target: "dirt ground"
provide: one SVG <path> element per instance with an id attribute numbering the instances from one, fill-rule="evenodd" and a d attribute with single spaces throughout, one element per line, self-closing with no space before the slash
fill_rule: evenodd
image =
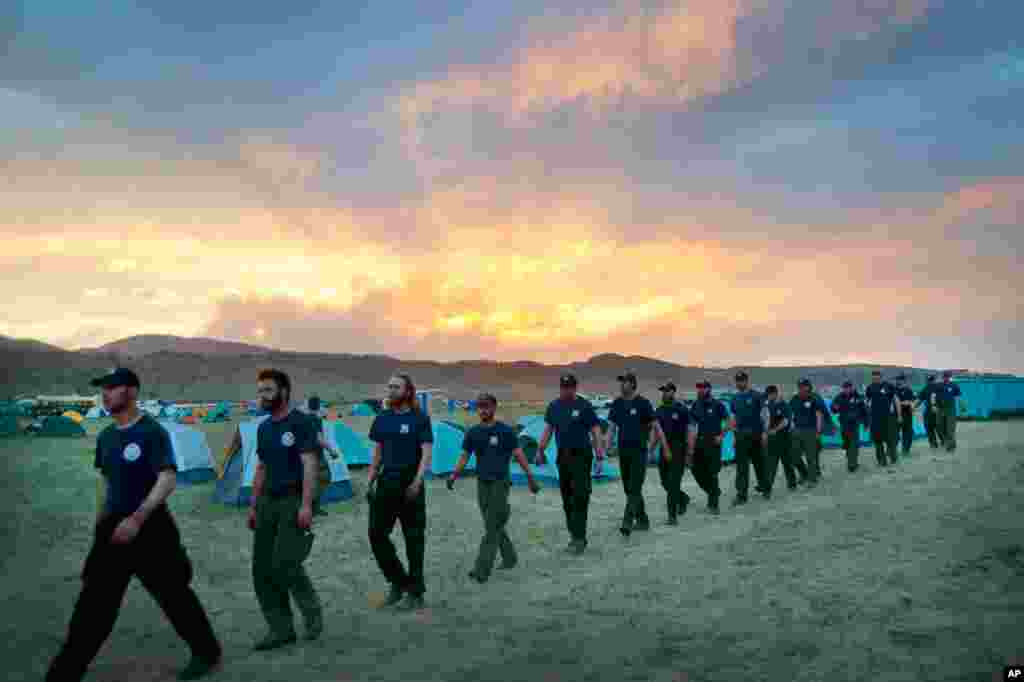
<path id="1" fill-rule="evenodd" d="M 590 517 L 591 545 L 582 558 L 561 553 L 567 541 L 558 491 L 549 487 L 535 497 L 516 487 L 510 533 L 520 553 L 520 566 L 479 587 L 466 579 L 481 533 L 473 480 L 463 480 L 452 494 L 437 480 L 428 488 L 427 609 L 419 614 L 391 614 L 370 607 L 386 590 L 368 547 L 362 471 L 354 472 L 357 500 L 336 505 L 315 525 L 318 539 L 307 565 L 325 603 L 327 631 L 321 641 L 277 652 L 252 654 L 249 646 L 264 628 L 250 582 L 250 537 L 241 511 L 214 506 L 209 485 L 178 489 L 171 501 L 197 572 L 194 584 L 226 649 L 225 666 L 209 679 L 260 682 L 349 680 L 550 681 L 559 680 L 858 680 L 988 680 L 1024 653 L 1024 421 L 960 424 L 960 449 L 954 454 L 930 451 L 923 441 L 892 470 L 878 470 L 870 453 L 862 450 L 862 470 L 850 475 L 838 451 L 823 452 L 825 479 L 816 490 L 780 491 L 769 502 L 757 498 L 738 510 L 729 509 L 734 468 L 722 471 L 723 513 L 711 518 L 689 473 L 683 486 L 697 502 L 675 528 L 664 525 L 664 503 L 656 469 L 649 469 L 645 495 L 655 528 L 625 540 L 616 531 L 624 500 L 619 483 L 595 486 Z M 78 575 L 88 544 L 95 488 L 89 441 L 0 441 L 4 468 L 0 528 L 3 532 L 0 644 L 6 681 L 39 680 L 62 640 L 80 584 Z M 90 681 L 171 680 L 188 654 L 149 596 L 133 581 L 113 634 L 90 670 Z"/>

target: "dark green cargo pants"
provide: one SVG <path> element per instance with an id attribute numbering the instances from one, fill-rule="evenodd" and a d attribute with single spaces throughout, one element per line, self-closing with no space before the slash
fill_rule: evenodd
<path id="1" fill-rule="evenodd" d="M 659 474 L 662 486 L 665 491 L 669 518 L 675 518 L 689 502 L 689 497 L 681 488 L 681 483 L 685 473 L 685 459 L 687 447 L 685 440 L 669 441 L 672 458 L 667 462 L 663 452 L 658 461 Z"/>
<path id="2" fill-rule="evenodd" d="M 912 446 L 914 436 L 913 423 L 913 413 L 904 412 L 899 427 L 899 431 L 903 455 L 909 454 Z"/>
<path id="3" fill-rule="evenodd" d="M 884 466 L 887 460 L 891 463 L 895 463 L 897 459 L 896 451 L 898 446 L 899 435 L 895 415 L 888 415 L 883 418 L 872 418 L 871 433 L 876 455 L 876 459 L 880 465 Z"/>
<path id="4" fill-rule="evenodd" d="M 644 524 L 650 524 L 646 513 L 643 495 L 643 486 L 645 481 L 647 468 L 647 448 L 643 446 L 619 446 L 619 461 L 622 485 L 626 496 L 626 502 L 622 523 L 623 527 L 631 527 L 633 523 Z"/>
<path id="5" fill-rule="evenodd" d="M 937 449 L 939 445 L 940 435 L 937 428 L 937 416 L 934 410 L 929 409 L 924 412 L 923 419 L 928 440 L 931 448 Z"/>
<path id="6" fill-rule="evenodd" d="M 715 443 L 715 436 L 705 435 L 698 435 L 694 454 L 693 475 L 700 488 L 707 494 L 709 504 L 713 507 L 717 506 L 721 491 L 718 478 L 722 463 L 721 452 L 722 448 L 721 443 Z"/>
<path id="7" fill-rule="evenodd" d="M 397 477 L 378 476 L 376 492 L 370 505 L 369 527 L 368 533 L 372 551 L 383 574 L 391 585 L 416 596 L 421 596 L 425 593 L 424 570 L 426 519 L 426 486 L 422 487 L 417 497 L 410 501 L 406 495 L 406 490 L 414 478 L 416 471 L 408 471 Z M 408 571 L 403 567 L 390 536 L 397 521 L 401 522 L 408 563 Z"/>
<path id="8" fill-rule="evenodd" d="M 778 463 L 782 463 L 784 474 L 789 488 L 795 488 L 798 482 L 797 473 L 803 478 L 808 478 L 808 473 L 806 467 L 802 460 L 793 461 L 792 452 L 792 439 L 790 430 L 784 430 L 768 436 L 764 449 L 765 453 L 765 482 L 768 490 L 772 489 L 778 468 Z"/>
<path id="9" fill-rule="evenodd" d="M 480 579 L 485 580 L 490 576 L 497 554 L 500 552 L 504 566 L 513 566 L 518 562 L 517 553 L 506 531 L 506 527 L 510 517 L 509 495 L 512 483 L 508 480 L 487 480 L 479 479 L 477 483 L 478 502 L 485 529 L 485 534 L 481 541 L 474 571 Z"/>
<path id="10" fill-rule="evenodd" d="M 592 487 L 592 479 L 591 475 L 594 455 L 590 448 L 560 448 L 557 455 L 557 464 L 559 475 L 559 484 L 568 531 L 573 541 L 579 543 L 586 543 L 588 511 Z"/>
<path id="11" fill-rule="evenodd" d="M 758 489 L 766 489 L 764 472 L 761 434 L 750 432 L 736 432 L 734 444 L 736 472 L 735 483 L 737 496 L 742 499 L 747 499 L 749 490 L 749 477 L 751 464 L 753 466 Z"/>
<path id="12" fill-rule="evenodd" d="M 858 467 L 859 463 L 860 432 L 858 424 L 842 426 L 842 435 L 843 447 L 846 455 L 848 471 L 852 471 Z"/>
<path id="13" fill-rule="evenodd" d="M 282 637 L 294 635 L 295 629 L 289 596 L 294 597 L 308 627 L 322 624 L 322 610 L 319 598 L 302 563 L 306 557 L 307 547 L 306 531 L 297 526 L 297 517 L 301 504 L 301 496 L 294 494 L 274 499 L 264 494 L 257 503 L 252 562 L 255 591 L 262 611 L 272 633 Z"/>
<path id="14" fill-rule="evenodd" d="M 938 432 L 947 450 L 951 452 L 956 449 L 956 434 L 957 418 L 955 406 L 939 406 L 937 409 L 937 420 Z"/>
<path id="15" fill-rule="evenodd" d="M 816 431 L 808 430 L 794 430 L 792 434 L 792 457 L 795 462 L 800 462 L 807 471 L 806 477 L 813 483 L 818 481 L 821 475 L 820 462 L 820 455 L 821 443 Z"/>

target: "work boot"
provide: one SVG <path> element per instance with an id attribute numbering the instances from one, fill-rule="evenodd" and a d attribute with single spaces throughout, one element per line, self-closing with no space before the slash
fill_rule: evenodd
<path id="1" fill-rule="evenodd" d="M 177 679 L 182 680 L 196 680 L 205 676 L 214 670 L 219 664 L 221 660 L 221 655 L 212 660 L 209 660 L 193 655 L 186 667 L 179 672 Z"/>
<path id="2" fill-rule="evenodd" d="M 650 530 L 650 523 L 649 519 L 645 517 L 638 520 L 635 524 L 634 529 L 641 532 L 648 531 Z"/>
<path id="3" fill-rule="evenodd" d="M 763 489 L 759 492 L 761 492 L 762 496 L 765 500 L 769 500 L 771 497 L 771 489 Z"/>
<path id="4" fill-rule="evenodd" d="M 423 609 L 425 605 L 424 598 L 422 595 L 416 595 L 411 593 L 407 595 L 405 600 L 402 605 L 403 610 L 410 611 L 415 611 Z"/>
<path id="5" fill-rule="evenodd" d="M 587 543 L 585 540 L 575 540 L 569 544 L 569 552 L 574 555 L 581 555 L 584 553 Z"/>
<path id="6" fill-rule="evenodd" d="M 718 500 L 717 498 L 709 500 L 707 508 L 708 512 L 714 515 L 718 515 L 720 513 Z"/>
<path id="7" fill-rule="evenodd" d="M 323 631 L 323 621 L 322 614 L 318 613 L 306 621 L 306 629 L 305 640 L 312 641 L 319 639 Z"/>
<path id="8" fill-rule="evenodd" d="M 404 590 L 396 585 L 392 585 L 389 593 L 383 604 L 384 607 L 390 607 L 399 603 L 402 599 L 404 595 Z"/>
<path id="9" fill-rule="evenodd" d="M 690 497 L 684 494 L 680 505 L 677 511 L 679 517 L 685 514 L 687 509 L 690 502 Z"/>
<path id="10" fill-rule="evenodd" d="M 481 576 L 475 570 L 471 570 L 468 575 L 469 578 L 479 584 L 484 584 L 488 579 Z"/>
<path id="11" fill-rule="evenodd" d="M 271 633 L 255 644 L 253 648 L 256 651 L 267 651 L 277 649 L 294 643 L 298 640 L 294 632 L 286 635 Z"/>
<path id="12" fill-rule="evenodd" d="M 746 496 L 739 496 L 739 495 L 734 498 L 732 502 L 732 506 L 735 507 L 740 506 L 746 504 L 748 500 Z"/>
<path id="13" fill-rule="evenodd" d="M 631 533 L 633 525 L 632 518 L 627 515 L 623 519 L 620 526 L 620 532 L 624 537 L 628 537 Z"/>
<path id="14" fill-rule="evenodd" d="M 498 567 L 499 569 L 504 570 L 509 570 L 515 568 L 518 562 L 511 562 L 511 563 L 503 561 Z"/>

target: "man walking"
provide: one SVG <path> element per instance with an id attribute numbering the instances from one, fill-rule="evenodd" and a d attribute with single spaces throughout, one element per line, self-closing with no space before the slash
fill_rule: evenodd
<path id="1" fill-rule="evenodd" d="M 510 517 L 509 493 L 511 488 L 510 469 L 511 458 L 514 457 L 527 476 L 529 490 L 534 494 L 540 490 L 524 453 L 520 446 L 516 431 L 506 424 L 495 420 L 497 401 L 493 395 L 484 392 L 476 399 L 480 423 L 469 430 L 464 437 L 461 456 L 447 482 L 447 488 L 451 490 L 464 469 L 470 456 L 475 454 L 476 459 L 478 503 L 485 528 L 475 565 L 468 577 L 481 584 L 488 581 L 498 553 L 502 556 L 502 569 L 512 569 L 518 562 L 517 553 L 505 529 Z"/>
<path id="2" fill-rule="evenodd" d="M 691 409 L 691 417 L 697 428 L 693 459 L 691 466 L 695 480 L 708 497 L 708 511 L 712 514 L 719 515 L 719 500 L 721 493 L 718 476 L 721 468 L 722 458 L 721 453 L 724 436 L 722 423 L 729 417 L 725 406 L 711 395 L 712 388 L 709 381 L 703 380 L 696 384 L 698 396 Z"/>
<path id="3" fill-rule="evenodd" d="M 801 379 L 798 384 L 798 394 L 791 399 L 790 406 L 794 428 L 792 438 L 794 460 L 805 463 L 808 487 L 815 487 L 821 476 L 820 462 L 821 438 L 826 411 L 825 403 L 817 396 L 812 394 L 812 385 L 808 379 Z"/>
<path id="4" fill-rule="evenodd" d="M 680 487 L 685 472 L 686 462 L 691 453 L 688 443 L 691 432 L 691 422 L 689 410 L 681 403 L 676 400 L 676 387 L 674 383 L 669 382 L 659 388 L 662 393 L 661 405 L 656 409 L 656 416 L 669 448 L 667 454 L 662 445 L 662 455 L 659 459 L 658 464 L 661 482 L 666 494 L 669 525 L 678 525 L 678 516 L 684 514 L 690 501 L 689 496 Z"/>
<path id="5" fill-rule="evenodd" d="M 103 389 L 103 405 L 115 421 L 101 432 L 96 444 L 95 467 L 101 474 L 98 512 L 93 543 L 81 573 L 83 585 L 70 622 L 65 643 L 48 670 L 46 682 L 79 682 L 112 630 L 131 577 L 138 577 L 145 589 L 153 596 L 180 637 L 188 643 L 192 653 L 191 661 L 179 674 L 177 679 L 194 680 L 204 676 L 218 666 L 223 652 L 199 599 L 190 586 L 194 571 L 166 502 L 176 486 L 176 465 L 169 434 L 153 417 L 140 412 L 136 402 L 141 383 L 133 371 L 121 367 L 91 383 Z"/>
<path id="6" fill-rule="evenodd" d="M 851 381 L 844 381 L 842 385 L 842 392 L 832 402 L 831 411 L 839 416 L 840 428 L 844 450 L 846 455 L 848 472 L 855 472 L 859 467 L 860 425 L 867 422 L 867 407 L 865 401 L 855 390 Z"/>
<path id="7" fill-rule="evenodd" d="M 292 388 L 289 376 L 277 369 L 267 369 L 258 374 L 258 391 L 262 406 L 271 415 L 257 427 L 257 461 L 253 481 L 253 496 L 248 525 L 254 531 L 252 562 L 253 577 L 256 596 L 270 632 L 253 646 L 256 651 L 272 650 L 294 643 L 297 639 L 290 599 L 294 598 L 305 621 L 307 640 L 317 639 L 323 631 L 323 618 L 321 602 L 303 565 L 311 549 L 313 538 L 311 530 L 318 463 L 318 441 L 314 425 L 309 416 L 293 409 L 290 403 Z"/>
<path id="8" fill-rule="evenodd" d="M 877 461 L 880 466 L 885 466 L 896 462 L 896 450 L 898 438 L 898 431 L 899 407 L 897 401 L 895 388 L 889 382 L 883 382 L 880 370 L 873 370 L 871 376 L 871 383 L 865 391 L 870 421 L 870 428 L 872 440 L 875 448 Z"/>
<path id="9" fill-rule="evenodd" d="M 736 487 L 736 495 L 732 506 L 744 505 L 748 500 L 750 466 L 753 465 L 757 482 L 756 489 L 766 499 L 770 499 L 770 488 L 766 483 L 763 461 L 763 420 L 764 398 L 758 393 L 750 389 L 748 373 L 741 371 L 735 375 L 736 392 L 731 401 L 730 429 L 734 432 L 734 440 L 736 471 L 735 483 Z"/>
<path id="10" fill-rule="evenodd" d="M 607 435 L 606 449 L 611 442 L 617 442 L 622 483 L 626 498 L 626 503 L 620 528 L 622 535 L 629 536 L 632 530 L 645 531 L 650 529 L 650 522 L 646 512 L 643 496 L 643 484 L 646 478 L 648 446 L 652 429 L 657 442 L 671 456 L 652 404 L 646 398 L 637 395 L 637 379 L 634 373 L 627 372 L 616 378 L 620 383 L 621 396 L 614 400 L 610 408 L 608 420 L 610 425 Z"/>
<path id="11" fill-rule="evenodd" d="M 321 497 L 325 490 L 329 487 L 331 480 L 330 464 L 327 459 L 327 455 L 332 459 L 337 459 L 341 456 L 338 450 L 325 438 L 323 419 L 321 412 L 321 405 L 319 397 L 313 396 L 307 400 L 307 412 L 313 423 L 313 427 L 317 436 L 317 451 L 318 465 L 317 488 L 314 498 L 313 507 L 314 516 L 326 516 L 327 512 L 323 508 Z"/>
<path id="12" fill-rule="evenodd" d="M 915 395 L 913 391 L 906 383 L 906 377 L 903 373 L 896 377 L 896 397 L 900 408 L 899 417 L 899 429 L 903 455 L 909 455 L 912 446 L 914 435 L 913 422 Z"/>
<path id="13" fill-rule="evenodd" d="M 937 386 L 934 376 L 928 376 L 926 385 L 917 396 L 917 403 L 915 407 L 923 406 L 923 420 L 929 444 L 932 449 L 937 449 L 941 440 L 942 434 L 938 434 L 937 423 L 936 405 L 937 397 Z"/>
<path id="14" fill-rule="evenodd" d="M 792 417 L 788 404 L 781 399 L 778 387 L 771 385 L 766 388 L 765 432 L 763 438 L 764 450 L 766 458 L 765 467 L 765 478 L 768 490 L 772 489 L 780 460 L 783 467 L 788 489 L 795 490 L 798 484 L 797 472 L 799 472 L 801 481 L 808 477 L 808 472 L 802 460 L 794 461 L 792 457 L 792 439 L 791 435 Z"/>
<path id="15" fill-rule="evenodd" d="M 956 448 L 957 400 L 962 394 L 960 387 L 952 382 L 952 371 L 943 371 L 943 381 L 936 389 L 937 426 L 948 452 L 954 452 Z"/>
<path id="16" fill-rule="evenodd" d="M 599 467 L 605 457 L 604 440 L 598 419 L 591 403 L 577 395 L 578 381 L 573 374 L 565 374 L 560 379 L 560 397 L 549 404 L 545 414 L 545 428 L 538 445 L 538 464 L 545 463 L 545 450 L 553 434 L 556 438 L 560 490 L 568 529 L 571 539 L 567 551 L 578 555 L 583 553 L 587 545 L 587 519 L 592 486 L 591 475 L 595 449 Z"/>

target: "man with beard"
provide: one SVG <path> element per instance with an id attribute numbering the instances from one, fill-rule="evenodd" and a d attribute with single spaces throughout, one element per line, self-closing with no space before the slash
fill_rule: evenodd
<path id="1" fill-rule="evenodd" d="M 643 496 L 643 484 L 646 477 L 649 436 L 653 428 L 656 441 L 662 445 L 664 455 L 668 457 L 672 454 L 668 447 L 651 403 L 645 397 L 637 395 L 637 378 L 633 372 L 627 372 L 616 378 L 620 383 L 621 396 L 614 400 L 610 408 L 608 420 L 610 424 L 607 436 L 607 444 L 617 441 L 622 482 L 626 500 L 620 531 L 625 536 L 629 536 L 632 530 L 645 531 L 650 529 L 650 522 L 646 513 Z"/>
<path id="2" fill-rule="evenodd" d="M 115 420 L 97 438 L 95 466 L 102 474 L 94 540 L 82 572 L 83 587 L 72 616 L 65 643 L 48 670 L 46 682 L 76 682 L 84 677 L 86 670 L 113 629 L 123 597 L 133 575 L 138 578 L 192 650 L 192 659 L 178 679 L 195 680 L 215 669 L 223 653 L 200 602 L 190 585 L 194 573 L 176 525 L 166 503 L 176 484 L 176 466 L 169 434 L 154 418 L 140 412 L 136 402 L 141 382 L 133 371 L 121 367 L 91 383 L 103 389 L 103 404 Z"/>
<path id="3" fill-rule="evenodd" d="M 824 425 L 826 406 L 820 398 L 812 394 L 812 385 L 808 379 L 801 379 L 798 384 L 798 394 L 791 399 L 789 406 L 793 424 L 792 440 L 794 461 L 804 461 L 807 472 L 807 487 L 816 487 L 821 475 L 820 458 L 821 443 L 820 441 Z"/>
<path id="4" fill-rule="evenodd" d="M 770 499 L 770 486 L 765 483 L 762 446 L 764 398 L 760 394 L 750 389 L 748 373 L 741 371 L 735 375 L 736 392 L 731 401 L 731 411 L 730 428 L 734 433 L 736 473 L 735 479 L 736 497 L 733 502 L 733 506 L 745 504 L 748 500 L 750 466 L 753 465 L 757 482 L 756 489 L 766 499 Z"/>
<path id="5" fill-rule="evenodd" d="M 914 403 L 916 397 L 913 391 L 906 383 L 906 377 L 903 373 L 896 377 L 896 397 L 900 408 L 899 429 L 903 455 L 909 455 L 912 446 L 914 434 L 913 427 Z"/>
<path id="6" fill-rule="evenodd" d="M 942 434 L 939 433 L 937 427 L 937 416 L 936 412 L 937 392 L 938 387 L 933 376 L 928 376 L 926 385 L 918 395 L 916 407 L 924 406 L 923 419 L 929 444 L 932 449 L 937 449 L 942 441 Z"/>
<path id="7" fill-rule="evenodd" d="M 863 399 L 855 390 L 851 381 L 843 381 L 841 394 L 832 401 L 831 409 L 833 413 L 839 415 L 840 427 L 844 450 L 846 454 L 848 471 L 853 472 L 857 470 L 859 466 L 860 424 L 867 422 L 867 406 Z"/>
<path id="8" fill-rule="evenodd" d="M 451 491 L 471 456 L 475 454 L 476 459 L 478 503 L 485 528 L 475 565 L 468 577 L 482 585 L 488 580 L 498 553 L 502 556 L 502 569 L 512 569 L 518 562 L 516 551 L 505 529 L 510 517 L 509 495 L 511 487 L 510 470 L 510 458 L 514 457 L 527 476 L 529 490 L 534 494 L 540 490 L 524 453 L 520 446 L 516 431 L 503 422 L 495 421 L 496 397 L 485 392 L 476 399 L 480 423 L 467 431 L 462 446 L 462 453 L 446 485 Z"/>
<path id="9" fill-rule="evenodd" d="M 898 431 L 899 409 L 895 388 L 890 383 L 882 381 L 881 372 L 873 369 L 871 376 L 871 383 L 867 388 L 865 392 L 870 420 L 870 430 L 875 449 L 877 462 L 881 466 L 885 466 L 896 462 L 896 450 L 898 439 Z"/>
<path id="10" fill-rule="evenodd" d="M 426 518 L 426 498 L 424 479 L 431 464 L 433 441 L 433 429 L 430 417 L 421 409 L 412 378 L 405 374 L 397 374 L 389 379 L 387 408 L 375 417 L 368 437 L 376 444 L 368 475 L 368 499 L 370 503 L 369 536 L 371 547 L 379 567 L 390 585 L 390 591 L 384 603 L 385 607 L 396 606 L 405 599 L 401 606 L 408 611 L 423 608 L 425 591 L 424 570 Z M 390 536 L 396 523 L 400 521 L 405 542 L 408 568 L 403 567 Z"/>
<path id="11" fill-rule="evenodd" d="M 788 404 L 781 399 L 778 387 L 771 385 L 766 388 L 765 429 L 763 437 L 763 443 L 765 455 L 765 478 L 769 491 L 773 485 L 779 463 L 781 460 L 788 489 L 793 490 L 798 486 L 797 471 L 803 481 L 809 474 L 802 460 L 793 461 L 792 454 L 791 432 L 792 418 Z"/>
<path id="12" fill-rule="evenodd" d="M 710 381 L 704 380 L 695 384 L 699 395 L 690 410 L 691 418 L 696 425 L 697 432 L 693 456 L 692 470 L 694 478 L 708 497 L 708 511 L 712 514 L 719 515 L 719 500 L 721 493 L 718 478 L 722 462 L 723 423 L 729 416 L 724 404 L 712 397 Z"/>
<path id="13" fill-rule="evenodd" d="M 560 379 L 560 396 L 548 405 L 545 415 L 545 428 L 538 445 L 538 464 L 545 463 L 545 451 L 552 435 L 556 437 L 559 484 L 567 526 L 571 539 L 566 551 L 580 556 L 587 546 L 587 519 L 592 486 L 591 475 L 595 449 L 599 468 L 605 457 L 604 440 L 596 413 L 591 403 L 577 395 L 578 381 L 573 374 L 565 374 Z"/>
<path id="14" fill-rule="evenodd" d="M 943 371 L 943 381 L 936 389 L 936 402 L 938 431 L 945 444 L 947 451 L 952 452 L 956 450 L 957 399 L 961 396 L 961 388 L 952 382 L 952 371 Z"/>
<path id="15" fill-rule="evenodd" d="M 248 524 L 254 532 L 252 562 L 254 587 L 261 610 L 269 627 L 269 633 L 253 647 L 258 651 L 273 650 L 293 643 L 297 640 L 290 598 L 294 598 L 304 618 L 307 640 L 316 640 L 323 631 L 322 605 L 303 564 L 311 549 L 313 537 L 311 531 L 318 462 L 316 433 L 310 417 L 292 408 L 290 402 L 292 388 L 289 376 L 277 369 L 266 369 L 258 374 L 258 392 L 262 408 L 270 414 L 257 428 L 257 461 L 253 481 L 253 495 Z"/>
<path id="16" fill-rule="evenodd" d="M 691 429 L 691 421 L 688 408 L 676 400 L 676 387 L 674 383 L 669 382 L 659 388 L 662 393 L 661 405 L 656 409 L 656 415 L 668 448 L 667 453 L 662 445 L 662 455 L 658 462 L 661 483 L 666 493 L 669 525 L 678 525 L 678 516 L 684 514 L 690 501 L 689 496 L 680 488 L 687 461 L 691 457 L 696 435 L 695 427 Z"/>

